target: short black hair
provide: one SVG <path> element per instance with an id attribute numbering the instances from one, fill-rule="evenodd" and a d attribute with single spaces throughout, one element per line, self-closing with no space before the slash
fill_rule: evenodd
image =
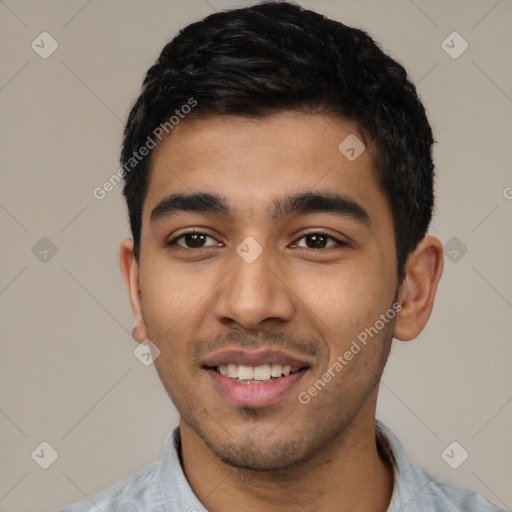
<path id="1" fill-rule="evenodd" d="M 185 27 L 163 49 L 155 64 L 148 71 L 142 84 L 142 90 L 129 115 L 125 129 L 121 158 L 125 181 L 123 193 L 127 204 L 136 257 L 140 261 L 140 241 L 143 204 L 148 187 L 152 150 L 143 158 L 133 156 L 158 132 L 158 127 L 166 123 L 168 133 L 174 124 L 168 120 L 185 111 L 191 118 L 214 114 L 261 118 L 281 111 L 292 110 L 337 116 L 355 121 L 366 145 L 369 139 L 374 147 L 373 162 L 378 181 L 389 202 L 394 225 L 398 283 L 403 279 L 405 263 L 409 254 L 426 234 L 432 216 L 434 201 L 434 166 L 432 158 L 433 135 L 424 108 L 404 68 L 384 52 L 367 33 L 291 3 L 282 1 L 270 1 L 247 7 L 218 12 Z"/>

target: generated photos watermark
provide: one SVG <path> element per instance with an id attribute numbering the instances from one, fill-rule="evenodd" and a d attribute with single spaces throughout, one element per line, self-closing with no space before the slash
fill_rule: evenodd
<path id="1" fill-rule="evenodd" d="M 103 200 L 109 192 L 111 192 L 122 180 L 126 175 L 130 172 L 149 154 L 151 150 L 155 148 L 157 144 L 156 140 L 161 141 L 165 134 L 169 133 L 178 125 L 180 121 L 186 117 L 197 104 L 197 100 L 191 97 L 188 101 L 175 111 L 175 115 L 170 116 L 168 120 L 160 124 L 151 134 L 155 137 L 148 136 L 145 143 L 136 151 L 133 154 L 124 165 L 117 170 L 113 175 L 100 186 L 93 189 L 93 196 L 98 200 Z"/>
<path id="2" fill-rule="evenodd" d="M 354 339 L 350 347 L 343 355 L 339 355 L 337 359 L 307 391 L 303 391 L 298 394 L 298 400 L 301 404 L 306 405 L 322 390 L 323 390 L 330 381 L 347 366 L 354 356 L 360 353 L 362 349 L 361 345 L 367 346 L 369 336 L 372 340 L 390 321 L 394 319 L 397 313 L 401 311 L 402 305 L 396 301 L 385 313 L 381 314 L 378 320 L 371 326 L 366 328 L 357 335 L 357 339 Z"/>

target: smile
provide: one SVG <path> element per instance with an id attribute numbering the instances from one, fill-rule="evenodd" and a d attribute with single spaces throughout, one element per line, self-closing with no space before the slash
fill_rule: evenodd
<path id="1" fill-rule="evenodd" d="M 292 390 L 305 375 L 310 367 L 305 367 L 292 370 L 290 366 L 273 365 L 265 364 L 254 367 L 234 364 L 229 364 L 205 369 L 215 388 L 225 400 L 235 406 L 258 407 L 268 406 L 277 402 Z"/>
<path id="2" fill-rule="evenodd" d="M 251 383 L 257 383 L 268 382 L 274 379 L 293 374 L 301 370 L 298 368 L 292 369 L 291 365 L 271 364 L 264 364 L 256 366 L 240 365 L 231 363 L 226 365 L 220 365 L 214 368 L 220 374 L 238 382 Z"/>

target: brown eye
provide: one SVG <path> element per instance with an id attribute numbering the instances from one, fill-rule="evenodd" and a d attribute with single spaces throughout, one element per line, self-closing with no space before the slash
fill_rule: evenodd
<path id="1" fill-rule="evenodd" d="M 216 241 L 210 236 L 204 233 L 194 232 L 189 232 L 181 235 L 169 242 L 168 245 L 177 245 L 183 248 L 188 249 L 199 249 L 204 247 L 208 247 L 208 245 L 204 245 L 207 239 L 213 240 L 215 243 L 209 245 L 217 245 Z"/>
<path id="2" fill-rule="evenodd" d="M 298 241 L 305 240 L 305 245 L 298 245 L 298 247 L 304 247 L 310 249 L 324 249 L 331 246 L 341 245 L 342 246 L 347 245 L 342 242 L 338 240 L 331 236 L 324 233 L 309 233 L 300 238 Z M 328 241 L 332 241 L 331 245 L 327 245 Z"/>

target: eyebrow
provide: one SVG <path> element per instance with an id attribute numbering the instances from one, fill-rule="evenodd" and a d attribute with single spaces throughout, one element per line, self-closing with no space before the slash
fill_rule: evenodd
<path id="1" fill-rule="evenodd" d="M 331 213 L 343 217 L 349 217 L 368 227 L 372 224 L 369 214 L 360 204 L 341 194 L 328 192 L 303 192 L 275 199 L 272 207 L 268 212 L 273 222 L 277 222 L 286 216 L 292 214 Z M 166 219 L 183 212 L 206 213 L 214 214 L 229 218 L 233 217 L 232 211 L 226 199 L 219 195 L 202 192 L 195 193 L 177 193 L 167 196 L 151 211 L 150 224 L 154 224 L 161 220 Z"/>

